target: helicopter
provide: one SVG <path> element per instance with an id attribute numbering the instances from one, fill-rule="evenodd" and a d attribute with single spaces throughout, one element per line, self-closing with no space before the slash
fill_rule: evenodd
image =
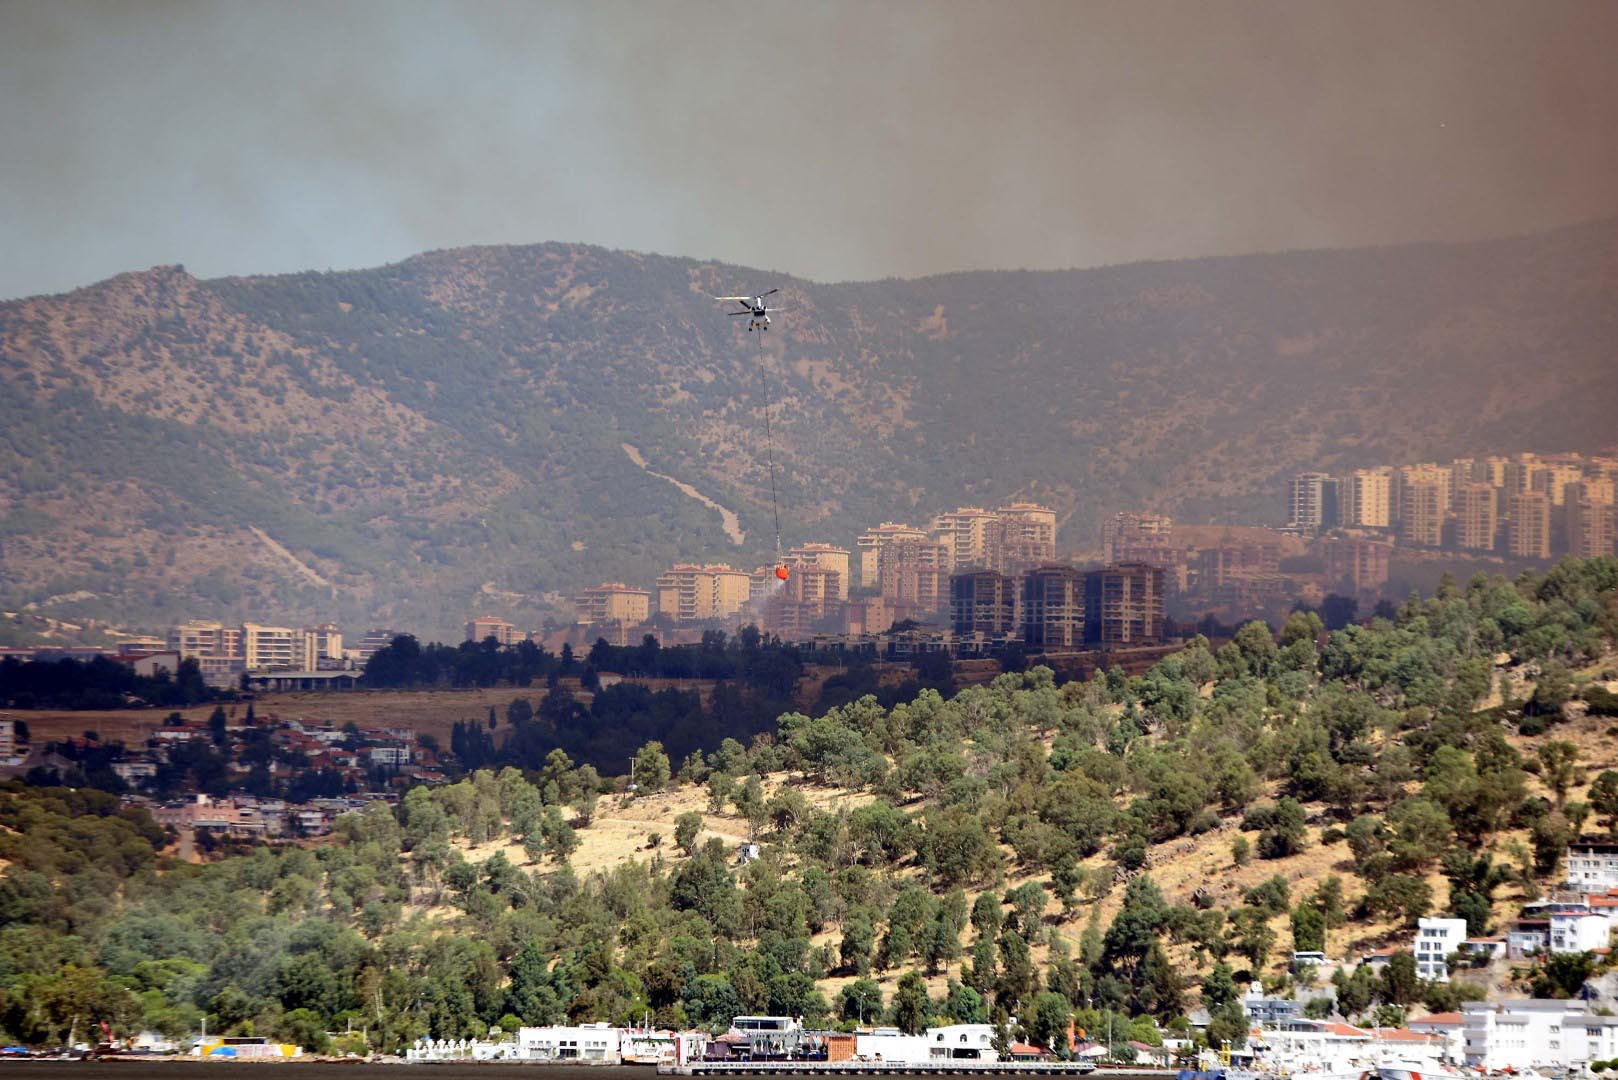
<path id="1" fill-rule="evenodd" d="M 770 321 L 769 312 L 780 308 L 773 308 L 766 304 L 765 298 L 779 292 L 779 288 L 773 288 L 765 292 L 749 296 L 726 296 L 713 298 L 719 301 L 734 301 L 740 303 L 746 310 L 728 313 L 733 317 L 746 315 L 750 317 L 747 329 L 750 333 L 753 329 L 768 330 Z"/>

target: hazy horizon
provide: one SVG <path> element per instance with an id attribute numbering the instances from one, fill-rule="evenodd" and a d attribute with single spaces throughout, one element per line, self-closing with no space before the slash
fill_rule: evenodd
<path id="1" fill-rule="evenodd" d="M 1505 237 L 1618 215 L 1618 71 L 1605 50 L 1618 33 L 1618 4 L 1573 2 L 1539 10 L 1512 3 L 1295 5 L 1277 2 L 944 4 L 586 3 L 264 5 L 165 0 L 117 5 L 17 0 L 0 9 L 0 206 L 0 298 L 64 291 L 126 271 L 179 262 L 200 277 L 370 267 L 442 247 L 562 241 L 736 263 L 832 282 L 989 269 L 1050 269 L 1273 251 Z"/>

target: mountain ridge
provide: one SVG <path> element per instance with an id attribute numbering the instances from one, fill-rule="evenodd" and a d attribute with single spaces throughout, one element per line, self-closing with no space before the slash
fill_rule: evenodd
<path id="1" fill-rule="evenodd" d="M 1051 501 L 1067 519 L 1062 547 L 1088 549 L 1101 513 L 1144 504 L 1198 518 L 1274 517 L 1279 479 L 1286 471 L 1509 449 L 1598 449 L 1613 443 L 1618 342 L 1618 219 L 1524 237 L 1464 243 L 1232 256 L 1054 271 L 959 271 L 922 279 L 827 284 L 700 260 L 562 243 L 441 249 L 370 270 L 198 279 L 176 265 L 123 274 L 73 292 L 0 303 L 0 377 L 6 390 L 0 451 L 0 602 L 21 607 L 53 595 L 95 594 L 47 612 L 155 627 L 188 615 L 406 625 L 442 637 L 488 605 L 485 586 L 531 599 L 494 604 L 504 615 L 534 621 L 583 583 L 614 578 L 644 581 L 675 558 L 764 562 L 771 532 L 762 433 L 765 402 L 774 404 L 785 539 L 850 541 L 862 526 L 1022 495 Z M 765 337 L 749 339 L 707 297 L 765 283 L 781 285 L 788 310 Z M 640 447 L 652 467 L 737 512 L 748 542 L 734 545 L 718 516 L 624 458 L 621 442 Z M 256 527 L 331 587 L 323 589 L 252 534 Z"/>

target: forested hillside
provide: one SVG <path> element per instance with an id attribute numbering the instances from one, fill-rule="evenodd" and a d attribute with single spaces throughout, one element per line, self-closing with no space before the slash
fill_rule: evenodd
<path id="1" fill-rule="evenodd" d="M 583 582 L 648 578 L 675 558 L 728 559 L 748 569 L 770 556 L 763 409 L 775 400 L 786 539 L 849 542 L 860 528 L 964 504 L 1032 495 L 1060 507 L 1065 546 L 1092 547 L 1100 513 L 1143 503 L 1189 515 L 1277 515 L 1281 476 L 1291 470 L 1513 449 L 1594 449 L 1611 441 L 1618 407 L 1618 223 L 1607 222 L 1526 238 L 1474 244 L 1265 255 L 1060 272 L 965 273 L 921 280 L 824 285 L 741 267 L 556 244 L 439 251 L 374 270 L 199 282 L 176 266 L 125 275 L 67 295 L 0 303 L 0 603 L 62 617 L 101 617 L 156 628 L 186 614 L 392 625 L 442 639 L 479 611 L 532 620 Z M 708 296 L 778 284 L 787 307 L 766 336 L 745 334 Z M 650 472 L 673 478 L 739 514 L 745 542 L 726 536 L 720 514 Z"/>
<path id="2" fill-rule="evenodd" d="M 735 1013 L 785 1013 L 846 1024 L 883 1015 L 910 1031 L 930 1018 L 1020 1020 L 1025 1036 L 1046 1042 L 1074 1016 L 1091 1032 L 1108 1022 L 1148 1042 L 1200 1001 L 1214 1013 L 1210 1038 L 1244 1038 L 1238 984 L 1259 977 L 1273 990 L 1292 990 L 1283 959 L 1294 949 L 1322 949 L 1334 958 L 1399 933 L 1424 913 L 1453 912 L 1483 934 L 1554 880 L 1565 845 L 1579 834 L 1618 830 L 1618 757 L 1610 735 L 1618 708 L 1618 561 L 1565 562 L 1543 577 L 1477 580 L 1404 605 L 1395 617 L 1330 633 L 1302 612 L 1277 637 L 1255 623 L 1215 651 L 1199 640 L 1138 678 L 1112 674 L 1059 686 L 1043 667 L 945 698 L 932 689 L 890 709 L 866 698 L 817 716 L 784 715 L 777 734 L 673 763 L 656 743 L 640 748 L 632 793 L 603 793 L 598 776 L 555 753 L 541 770 L 484 772 L 342 820 L 328 845 L 252 851 L 200 866 L 174 864 L 148 819 L 98 794 L 10 787 L 0 793 L 0 1025 L 8 1039 L 58 1042 L 77 1016 L 186 1032 L 207 1013 L 210 1031 L 277 1034 L 318 1048 L 351 1018 L 379 1048 L 395 1049 L 422 1033 L 458 1037 L 503 1024 L 573 1018 L 724 1026 Z M 1405 960 L 1334 986 L 1339 1013 L 1397 1021 L 1407 1008 L 1443 1008 L 1478 990 L 1479 975 L 1428 986 Z M 1584 955 L 1521 973 L 1524 991 L 1571 995 L 1598 958 Z M 738 867 L 736 844 L 758 840 L 761 858 Z"/>

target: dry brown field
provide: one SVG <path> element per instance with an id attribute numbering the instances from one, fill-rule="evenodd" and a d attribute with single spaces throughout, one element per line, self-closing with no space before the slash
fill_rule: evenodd
<path id="1" fill-rule="evenodd" d="M 514 700 L 523 697 L 536 704 L 546 693 L 544 685 L 522 689 L 501 689 L 272 693 L 258 694 L 251 700 L 258 722 L 295 721 L 341 725 L 351 722 L 360 727 L 397 727 L 434 735 L 447 747 L 452 725 L 457 721 L 485 720 L 492 705 L 503 729 L 505 708 Z M 173 711 L 180 711 L 189 721 L 204 722 L 216 706 L 209 704 L 180 710 L 154 709 L 128 709 L 97 711 L 29 710 L 0 710 L 0 717 L 27 721 L 33 739 L 75 736 L 92 729 L 103 738 L 133 742 L 146 738 Z M 246 712 L 246 699 L 223 706 L 235 721 Z"/>

